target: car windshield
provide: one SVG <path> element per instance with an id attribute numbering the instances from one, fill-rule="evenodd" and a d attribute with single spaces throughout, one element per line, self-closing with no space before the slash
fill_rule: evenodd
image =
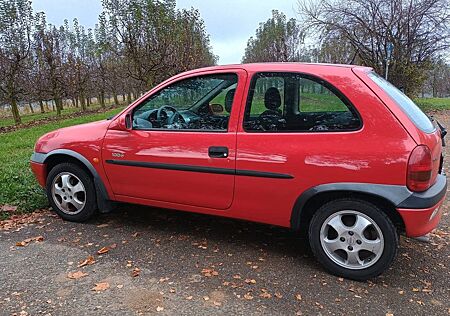
<path id="1" fill-rule="evenodd" d="M 417 127 L 423 131 L 423 132 L 430 133 L 434 131 L 435 127 L 427 115 L 423 113 L 421 109 L 407 96 L 393 85 L 386 80 L 372 71 L 368 75 L 374 82 L 390 96 L 415 125 Z"/>

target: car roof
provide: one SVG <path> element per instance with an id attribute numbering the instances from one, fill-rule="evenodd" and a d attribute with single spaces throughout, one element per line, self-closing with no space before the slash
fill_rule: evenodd
<path id="1" fill-rule="evenodd" d="M 373 68 L 363 66 L 344 64 L 311 63 L 291 62 L 268 62 L 266 63 L 258 63 L 238 64 L 220 65 L 196 69 L 189 72 L 198 72 L 220 70 L 234 69 L 238 68 L 243 69 L 247 71 L 254 72 L 264 72 L 289 70 L 291 71 L 295 70 L 300 71 L 307 68 L 310 70 L 316 67 L 326 67 L 331 70 L 334 68 L 356 68 L 360 69 L 364 71 L 369 71 Z"/>

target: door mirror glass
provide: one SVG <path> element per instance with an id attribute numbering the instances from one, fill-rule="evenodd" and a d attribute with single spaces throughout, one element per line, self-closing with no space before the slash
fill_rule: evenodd
<path id="1" fill-rule="evenodd" d="M 220 104 L 210 104 L 210 108 L 212 113 L 216 115 L 221 114 L 224 112 L 224 107 Z"/>

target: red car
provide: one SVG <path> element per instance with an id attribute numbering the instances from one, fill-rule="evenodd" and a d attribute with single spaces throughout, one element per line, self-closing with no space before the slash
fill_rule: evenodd
<path id="1" fill-rule="evenodd" d="M 85 221 L 97 211 L 108 212 L 116 201 L 216 215 L 288 227 L 294 230 L 308 232 L 311 247 L 320 262 L 332 273 L 352 279 L 362 280 L 379 275 L 394 259 L 398 246 L 398 234 L 403 231 L 408 236 L 422 236 L 438 226 L 446 190 L 446 177 L 442 171 L 442 148 L 445 131 L 438 123 L 429 118 L 403 93 L 368 68 L 356 66 L 289 63 L 268 63 L 210 67 L 180 74 L 160 84 L 111 119 L 62 129 L 44 135 L 37 142 L 30 164 L 40 184 L 45 187 L 51 207 L 63 218 L 72 221 Z"/>

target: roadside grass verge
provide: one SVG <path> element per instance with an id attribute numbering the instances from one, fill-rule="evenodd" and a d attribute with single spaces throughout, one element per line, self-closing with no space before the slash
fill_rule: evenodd
<path id="1" fill-rule="evenodd" d="M 39 111 L 33 113 L 21 114 L 22 124 L 26 124 L 31 122 L 35 122 L 46 119 L 50 118 L 57 117 L 56 111 L 50 111 L 43 113 Z M 61 112 L 61 116 L 62 120 L 64 117 L 75 113 L 80 112 L 80 115 L 83 115 L 81 111 L 82 111 L 80 107 L 72 107 L 66 106 Z M 14 120 L 11 116 L 5 117 L 0 117 L 0 127 L 4 127 L 11 126 L 15 125 Z M 88 111 L 92 111 L 101 109 L 100 104 L 95 103 L 91 105 L 85 109 Z M 110 107 L 112 106 L 116 107 L 120 107 L 120 105 L 117 106 L 112 103 L 106 103 L 106 107 Z"/>
<path id="2" fill-rule="evenodd" d="M 27 128 L 21 129 L 11 132 L 0 134 L 0 205 L 11 205 L 18 206 L 20 211 L 31 211 L 35 209 L 45 207 L 47 202 L 43 191 L 37 183 L 30 169 L 29 161 L 36 141 L 42 135 L 53 130 L 60 128 L 104 119 L 121 111 L 123 107 L 119 107 L 102 113 L 97 113 L 59 121 Z M 0 212 L 0 218 L 6 216 Z"/>
<path id="3" fill-rule="evenodd" d="M 417 105 L 424 111 L 428 111 L 428 112 L 432 111 L 449 110 L 450 108 L 450 98 L 418 98 L 414 100 Z"/>

